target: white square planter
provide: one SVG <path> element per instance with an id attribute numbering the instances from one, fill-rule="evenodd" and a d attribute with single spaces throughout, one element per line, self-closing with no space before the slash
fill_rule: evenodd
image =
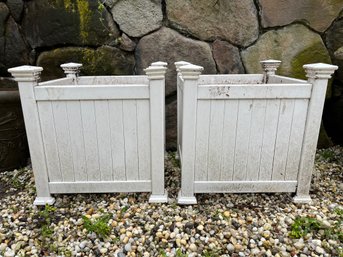
<path id="1" fill-rule="evenodd" d="M 308 81 L 274 75 L 281 61 L 269 60 L 261 62 L 264 70 L 265 74 L 237 75 L 201 75 L 202 67 L 183 62 L 176 62 L 178 74 L 177 82 L 178 90 L 178 151 L 181 162 L 182 176 L 181 189 L 178 200 L 179 204 L 196 204 L 196 199 L 194 195 L 198 193 L 212 193 L 275 192 L 296 192 L 295 202 L 307 202 L 311 200 L 309 194 L 311 178 L 327 83 L 330 76 L 338 67 L 326 64 L 314 64 L 304 65 Z"/>
<path id="2" fill-rule="evenodd" d="M 38 83 L 42 67 L 24 66 L 8 69 L 19 83 L 19 87 L 35 180 L 37 191 L 37 197 L 34 203 L 38 205 L 53 204 L 54 200 L 50 194 L 65 193 L 138 192 L 152 192 L 149 202 L 167 202 L 167 196 L 164 187 L 164 145 L 165 139 L 164 124 L 165 120 L 164 107 L 164 100 L 166 63 L 158 62 L 145 69 L 147 76 L 105 76 L 79 77 L 78 74 L 81 64 L 70 63 L 61 65 L 68 77 L 42 83 Z"/>

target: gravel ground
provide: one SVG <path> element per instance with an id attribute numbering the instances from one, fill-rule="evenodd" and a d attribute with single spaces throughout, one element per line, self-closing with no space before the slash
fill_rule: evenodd
<path id="1" fill-rule="evenodd" d="M 314 202 L 310 205 L 293 205 L 291 194 L 197 194 L 198 206 L 178 206 L 175 199 L 179 189 L 180 171 L 172 153 L 168 154 L 166 162 L 166 183 L 170 198 L 169 204 L 147 204 L 149 194 L 94 194 L 60 195 L 56 196 L 56 203 L 53 208 L 32 206 L 35 194 L 32 171 L 28 168 L 0 174 L 0 256 L 173 256 L 316 256 L 343 256 L 342 238 L 343 200 L 343 147 L 335 147 L 319 151 L 316 158 L 316 170 L 312 180 L 311 195 Z M 293 225 L 295 221 L 299 221 L 298 226 Z"/>

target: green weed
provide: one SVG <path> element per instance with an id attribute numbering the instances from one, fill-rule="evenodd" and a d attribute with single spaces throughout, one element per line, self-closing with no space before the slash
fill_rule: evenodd
<path id="1" fill-rule="evenodd" d="M 56 208 L 47 204 L 46 204 L 43 210 L 39 211 L 38 216 L 41 226 L 41 233 L 44 239 L 45 238 L 50 237 L 53 233 L 53 229 L 49 226 L 51 226 L 52 218 L 52 213 L 56 211 Z"/>
<path id="2" fill-rule="evenodd" d="M 187 254 L 182 253 L 182 251 L 179 247 L 176 251 L 175 256 L 178 257 L 187 257 Z"/>
<path id="3" fill-rule="evenodd" d="M 23 172 L 27 172 L 27 170 L 23 169 L 19 169 L 15 174 L 10 180 L 9 183 L 11 186 L 12 187 L 18 190 L 22 189 L 24 188 L 26 183 L 19 177 L 25 173 Z"/>
<path id="4" fill-rule="evenodd" d="M 180 167 L 181 163 L 180 164 L 180 160 L 177 156 L 177 153 L 175 152 L 170 152 L 170 159 L 173 164 L 174 167 Z"/>
<path id="5" fill-rule="evenodd" d="M 166 252 L 162 249 L 160 249 L 159 253 L 161 257 L 167 257 L 167 256 Z"/>
<path id="6" fill-rule="evenodd" d="M 202 254 L 202 256 L 207 257 L 216 257 L 220 256 L 220 252 L 219 250 L 215 250 L 211 249 L 213 250 L 205 250 Z"/>
<path id="7" fill-rule="evenodd" d="M 332 162 L 336 160 L 335 154 L 333 150 L 329 149 L 323 149 L 323 150 L 319 152 L 319 155 L 325 160 L 329 162 Z"/>
<path id="8" fill-rule="evenodd" d="M 339 242 L 343 242 L 343 232 L 341 228 L 343 223 L 343 210 L 338 208 L 333 211 L 337 214 L 338 218 L 332 226 L 328 227 L 324 226 L 321 222 L 314 218 L 306 217 L 297 217 L 291 226 L 291 230 L 289 234 L 290 237 L 298 239 L 305 236 L 309 233 L 313 234 L 318 232 L 319 230 L 323 230 L 324 232 L 322 236 L 323 238 L 328 239 L 338 240 Z"/>
<path id="9" fill-rule="evenodd" d="M 123 208 L 122 206 L 120 213 L 123 214 L 129 209 L 129 206 L 124 206 Z"/>
<path id="10" fill-rule="evenodd" d="M 109 225 L 108 226 L 108 222 L 111 218 L 111 215 L 109 214 L 105 214 L 98 218 L 92 221 L 92 220 L 85 216 L 82 217 L 82 218 L 84 222 L 83 226 L 87 231 L 96 233 L 99 237 L 104 238 L 108 237 L 110 235 L 111 229 Z"/>
<path id="11" fill-rule="evenodd" d="M 317 219 L 308 217 L 297 217 L 294 221 L 294 222 L 291 226 L 291 228 L 290 237 L 299 239 L 300 238 L 305 236 L 309 233 L 317 232 L 322 226 L 320 222 Z"/>

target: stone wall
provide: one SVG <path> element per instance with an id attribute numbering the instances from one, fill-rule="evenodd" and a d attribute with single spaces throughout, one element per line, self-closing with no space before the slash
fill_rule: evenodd
<path id="1" fill-rule="evenodd" d="M 176 94 L 174 62 L 182 59 L 205 67 L 204 73 L 249 73 L 260 72 L 259 60 L 268 58 L 279 59 L 283 61 L 279 71 L 283 75 L 305 78 L 302 65 L 307 63 L 322 62 L 338 64 L 340 68 L 331 82 L 327 97 L 324 119 L 324 124 L 329 135 L 336 143 L 343 143 L 343 0 L 242 0 L 238 1 L 226 0 L 83 0 L 0 0 L 0 76 L 8 76 L 7 68 L 24 64 L 44 66 L 43 80 L 64 76 L 58 65 L 70 61 L 83 63 L 84 67 L 82 73 L 86 75 L 135 74 L 143 74 L 143 70 L 149 63 L 159 60 L 169 62 L 169 71 L 167 75 L 166 102 L 168 147 L 175 147 L 176 110 Z M 328 138 L 322 128 L 320 146 L 329 144 Z"/>

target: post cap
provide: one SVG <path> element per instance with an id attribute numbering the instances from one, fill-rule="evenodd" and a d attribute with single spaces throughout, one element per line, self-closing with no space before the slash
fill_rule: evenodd
<path id="1" fill-rule="evenodd" d="M 160 66 L 167 67 L 168 63 L 167 62 L 157 61 L 159 62 L 155 62 L 151 63 L 151 66 Z"/>
<path id="2" fill-rule="evenodd" d="M 8 72 L 13 76 L 15 80 L 19 82 L 23 82 L 38 81 L 40 78 L 40 74 L 43 69 L 42 67 L 26 65 L 21 66 L 8 69 Z"/>
<path id="3" fill-rule="evenodd" d="M 263 71 L 269 75 L 275 75 L 275 70 L 276 72 L 279 66 L 280 66 L 281 62 L 280 60 L 276 60 L 271 59 L 267 60 L 264 60 L 260 61 Z"/>
<path id="4" fill-rule="evenodd" d="M 145 69 L 144 70 L 149 79 L 163 79 L 165 78 L 165 74 L 167 70 L 168 69 L 164 66 L 156 66 L 158 65 L 152 66 L 152 65 Z"/>
<path id="5" fill-rule="evenodd" d="M 80 70 L 83 65 L 79 63 L 75 63 L 71 62 L 69 63 L 61 64 L 60 66 L 64 71 L 67 77 L 75 77 L 79 74 Z"/>
<path id="6" fill-rule="evenodd" d="M 179 62 L 175 62 L 174 64 L 177 70 L 179 69 L 179 67 L 186 65 L 192 64 L 191 63 L 184 61 L 177 61 Z"/>
<path id="7" fill-rule="evenodd" d="M 314 78 L 314 79 L 318 78 L 325 79 L 330 79 L 332 74 L 334 73 L 334 71 L 338 69 L 338 66 L 324 63 L 315 63 L 313 64 L 307 64 L 303 65 L 304 70 L 305 68 L 306 73 L 306 77 L 310 78 Z"/>
<path id="8" fill-rule="evenodd" d="M 200 74 L 201 74 L 204 69 L 202 66 L 195 65 L 191 64 L 187 64 L 179 67 L 180 73 L 181 73 L 183 78 L 186 79 L 198 79 Z"/>
<path id="9" fill-rule="evenodd" d="M 281 64 L 281 61 L 280 60 L 268 59 L 269 60 L 264 60 L 260 61 L 261 65 L 263 63 L 276 63 Z"/>

